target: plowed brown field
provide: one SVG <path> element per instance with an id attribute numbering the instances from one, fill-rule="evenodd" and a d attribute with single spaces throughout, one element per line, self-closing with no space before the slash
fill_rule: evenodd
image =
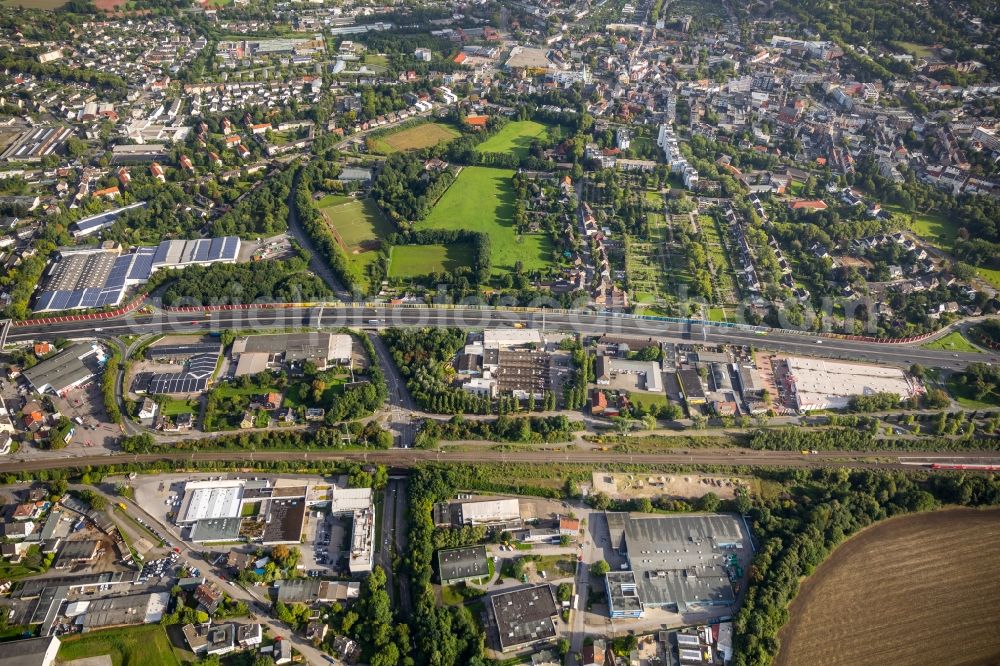
<path id="1" fill-rule="evenodd" d="M 952 509 L 930 513 L 899 517 L 873 527 L 845 542 L 805 581 L 790 608 L 790 619 L 779 635 L 781 646 L 775 666 L 883 666 L 887 664 L 946 664 L 953 666 L 1000 665 L 1000 510 L 983 511 Z"/>

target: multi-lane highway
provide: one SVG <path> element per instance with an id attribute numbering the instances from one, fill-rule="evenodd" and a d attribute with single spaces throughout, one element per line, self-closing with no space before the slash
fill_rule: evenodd
<path id="1" fill-rule="evenodd" d="M 764 334 L 747 329 L 721 327 L 708 324 L 666 322 L 584 311 L 525 312 L 515 309 L 489 309 L 457 306 L 439 307 L 372 306 L 332 305 L 311 307 L 263 308 L 210 312 L 156 312 L 151 315 L 130 314 L 119 318 L 99 321 L 72 321 L 22 326 L 11 329 L 9 341 L 102 335 L 205 332 L 223 330 L 336 327 L 455 326 L 470 329 L 521 324 L 546 330 L 596 335 L 604 333 L 658 338 L 683 342 L 717 344 L 723 343 L 747 345 L 782 352 L 861 360 L 905 366 L 913 364 L 957 370 L 974 361 L 993 361 L 992 357 L 981 354 L 924 349 L 917 343 L 884 344 L 819 336 L 794 331 L 772 330 Z"/>

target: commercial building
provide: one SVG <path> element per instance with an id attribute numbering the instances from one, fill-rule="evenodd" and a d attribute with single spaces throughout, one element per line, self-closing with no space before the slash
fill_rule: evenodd
<path id="1" fill-rule="evenodd" d="M 641 617 L 644 609 L 639 596 L 634 571 L 609 571 L 605 576 L 605 588 L 609 605 L 609 615 L 614 618 L 622 618 L 629 617 L 634 618 Z"/>
<path id="2" fill-rule="evenodd" d="M 138 394 L 167 395 L 190 395 L 205 391 L 217 367 L 221 347 L 217 345 L 213 352 L 195 354 L 185 361 L 183 369 L 177 372 L 163 373 L 154 373 L 148 372 L 138 373 L 133 379 L 131 390 Z"/>
<path id="3" fill-rule="evenodd" d="M 188 539 L 194 543 L 217 542 L 234 542 L 240 540 L 240 533 L 241 519 L 237 517 L 229 517 L 225 518 L 207 518 L 196 521 L 191 527 Z"/>
<path id="4" fill-rule="evenodd" d="M 543 341 L 539 330 L 524 328 L 500 328 L 485 330 L 483 336 L 483 349 L 505 349 L 533 345 L 541 346 Z"/>
<path id="5" fill-rule="evenodd" d="M 490 605 L 498 632 L 499 643 L 503 652 L 552 639 L 557 634 L 553 620 L 557 613 L 557 607 L 551 587 L 546 583 L 533 586 L 496 594 L 491 597 Z"/>
<path id="6" fill-rule="evenodd" d="M 660 363 L 656 361 L 638 361 L 613 358 L 610 361 L 610 368 L 613 373 L 622 374 L 634 374 L 641 375 L 644 379 L 644 389 L 649 392 L 658 393 L 664 393 L 664 387 L 662 377 L 662 369 Z"/>
<path id="7" fill-rule="evenodd" d="M 676 374 L 685 400 L 688 405 L 700 405 L 705 404 L 707 400 L 703 383 L 701 378 L 697 370 L 689 368 L 681 368 Z"/>
<path id="8" fill-rule="evenodd" d="M 283 579 L 275 582 L 277 592 L 276 600 L 283 603 L 304 603 L 308 604 L 340 602 L 358 598 L 360 593 L 360 583 L 355 581 L 351 582 L 339 581 L 327 581 L 314 578 L 300 578 L 298 579 Z"/>
<path id="9" fill-rule="evenodd" d="M 803 411 L 846 408 L 853 397 L 883 393 L 894 393 L 905 399 L 922 392 L 922 387 L 902 370 L 895 368 L 862 364 L 829 361 L 813 358 L 789 357 L 778 361 L 785 365 L 784 381 L 786 391 L 794 401 L 796 408 Z"/>
<path id="10" fill-rule="evenodd" d="M 72 235 L 78 239 L 88 236 L 98 231 L 111 226 L 124 212 L 135 209 L 146 207 L 146 202 L 139 202 L 84 218 L 79 220 L 72 225 Z"/>
<path id="11" fill-rule="evenodd" d="M 647 607 L 664 607 L 677 612 L 718 607 L 731 607 L 736 603 L 732 581 L 740 579 L 750 556 L 750 540 L 737 516 L 709 515 L 655 517 L 634 517 L 624 513 L 606 513 L 612 547 L 628 558 L 628 568 L 618 573 L 607 582 L 611 616 L 616 617 L 638 617 Z"/>
<path id="12" fill-rule="evenodd" d="M 233 518 L 240 516 L 243 493 L 245 482 L 241 480 L 220 480 L 216 481 L 205 481 L 189 482 L 185 485 L 184 496 L 175 521 L 178 525 L 193 523 L 203 519 Z"/>
<path id="13" fill-rule="evenodd" d="M 53 636 L 46 636 L 12 641 L 0 642 L 0 666 L 53 666 L 60 646 L 60 638 Z"/>
<path id="14" fill-rule="evenodd" d="M 495 499 L 479 501 L 464 502 L 459 505 L 459 512 L 458 523 L 464 525 L 480 525 L 516 522 L 520 520 L 520 513 L 519 500 L 515 498 L 508 499 Z"/>
<path id="15" fill-rule="evenodd" d="M 298 496 L 273 497 L 267 504 L 265 522 L 262 540 L 263 545 L 291 544 L 298 545 L 301 541 L 302 531 L 306 513 L 306 505 L 303 488 L 303 493 Z"/>
<path id="16" fill-rule="evenodd" d="M 485 546 L 480 545 L 447 549 L 438 550 L 438 568 L 442 584 L 449 584 L 480 579 L 489 575 L 489 562 Z"/>
<path id="17" fill-rule="evenodd" d="M 373 570 L 374 524 L 374 512 L 372 508 L 353 511 L 352 525 L 351 544 L 348 567 L 351 574 L 369 573 Z"/>
<path id="18" fill-rule="evenodd" d="M 318 332 L 307 332 L 287 335 L 257 335 L 239 338 L 233 343 L 232 354 L 237 360 L 236 376 L 256 374 L 269 368 L 288 366 L 299 366 L 310 361 L 322 370 L 332 363 L 349 364 L 351 360 L 353 343 L 351 336 L 347 334 L 334 334 Z"/>
<path id="19" fill-rule="evenodd" d="M 128 288 L 148 281 L 153 272 L 163 269 L 183 268 L 194 265 L 209 265 L 215 263 L 235 263 L 239 255 L 241 240 L 235 236 L 205 239 L 164 241 L 155 247 L 138 247 L 132 252 L 123 254 L 120 246 L 108 243 L 92 248 L 72 248 L 60 250 L 57 260 L 50 270 L 46 285 L 38 294 L 34 308 L 36 312 L 115 306 L 121 303 Z"/>
<path id="20" fill-rule="evenodd" d="M 85 611 L 77 617 L 75 623 L 82 627 L 83 632 L 109 627 L 157 623 L 162 619 L 170 599 L 169 591 L 153 593 L 113 597 L 89 601 Z"/>
<path id="21" fill-rule="evenodd" d="M 371 572 L 374 561 L 374 512 L 371 488 L 346 488 L 335 485 L 330 489 L 330 510 L 332 515 L 350 515 L 352 520 L 351 546 L 349 556 L 349 571 L 353 574 Z"/>
<path id="22" fill-rule="evenodd" d="M 50 393 L 65 395 L 69 390 L 86 384 L 99 373 L 105 360 L 104 349 L 97 344 L 77 343 L 25 370 L 23 374 L 33 390 L 39 393 Z"/>

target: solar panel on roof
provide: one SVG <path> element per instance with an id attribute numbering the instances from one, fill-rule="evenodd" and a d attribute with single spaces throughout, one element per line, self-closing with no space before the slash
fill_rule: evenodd
<path id="1" fill-rule="evenodd" d="M 210 260 L 210 250 L 214 241 L 200 240 L 196 242 L 192 260 L 196 262 L 204 262 Z"/>
<path id="2" fill-rule="evenodd" d="M 147 280 L 151 274 L 153 257 L 150 255 L 138 255 L 133 260 L 130 266 L 128 276 L 128 280 Z"/>
<path id="3" fill-rule="evenodd" d="M 170 247 L 170 241 L 163 241 L 156 248 L 153 260 L 153 264 L 160 264 L 165 263 Z"/>
<path id="4" fill-rule="evenodd" d="M 239 243 L 239 238 L 234 236 L 228 236 L 223 239 L 224 248 L 223 246 L 222 258 L 226 259 L 235 260 L 237 255 Z"/>
<path id="5" fill-rule="evenodd" d="M 213 238 L 211 241 L 208 253 L 210 260 L 218 260 L 222 258 L 222 252 L 224 245 L 224 238 Z"/>
<path id="6" fill-rule="evenodd" d="M 79 307 L 90 308 L 98 307 L 98 299 L 101 293 L 100 289 L 88 288 L 80 291 Z"/>
<path id="7" fill-rule="evenodd" d="M 50 305 L 56 293 L 51 291 L 46 291 L 40 293 L 36 302 L 36 310 L 46 310 L 50 309 Z"/>

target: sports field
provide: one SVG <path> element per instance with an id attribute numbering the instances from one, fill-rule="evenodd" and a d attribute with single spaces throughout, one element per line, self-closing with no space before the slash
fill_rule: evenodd
<path id="1" fill-rule="evenodd" d="M 480 152 L 506 153 L 511 152 L 521 158 L 526 156 L 534 139 L 544 136 L 548 129 L 546 125 L 532 121 L 514 121 L 507 124 L 497 133 L 480 144 L 475 148 Z"/>
<path id="2" fill-rule="evenodd" d="M 491 239 L 492 273 L 503 274 L 513 271 L 516 262 L 521 261 L 526 272 L 547 266 L 551 256 L 551 241 L 546 235 L 539 233 L 518 235 L 513 224 L 514 193 L 511 184 L 512 170 L 481 167 L 465 167 L 426 218 L 415 225 L 415 229 L 450 229 L 473 230 L 487 233 Z"/>
<path id="3" fill-rule="evenodd" d="M 1000 577 L 994 575 L 1000 565 L 1000 510 L 954 509 L 895 518 L 866 530 L 842 544 L 804 583 L 789 609 L 789 621 L 779 634 L 781 648 L 774 664 L 781 666 L 808 664 L 872 666 L 887 664 L 1000 664 L 1000 615 L 996 611 L 996 600 L 1000 592 Z"/>
<path id="4" fill-rule="evenodd" d="M 335 238 L 348 257 L 348 264 L 354 281 L 360 284 L 366 284 L 366 267 L 377 259 L 382 238 L 395 231 L 392 225 L 370 199 L 363 200 L 350 200 L 345 203 L 330 202 L 334 205 L 320 207 Z M 325 199 L 318 202 L 322 205 Z"/>
<path id="5" fill-rule="evenodd" d="M 152 624 L 125 628 L 113 629 L 63 638 L 57 656 L 58 661 L 63 662 L 84 658 L 105 655 L 110 655 L 113 666 L 179 666 L 179 661 L 172 647 L 164 627 L 158 624 Z"/>
<path id="6" fill-rule="evenodd" d="M 439 123 L 424 123 L 373 139 L 373 148 L 376 152 L 387 154 L 396 152 L 430 147 L 450 140 L 459 136 L 459 132 L 450 126 Z"/>
<path id="7" fill-rule="evenodd" d="M 446 246 L 442 245 L 420 245 L 396 246 L 391 249 L 389 269 L 388 273 L 390 278 L 414 278 L 426 276 L 435 273 L 443 273 L 450 272 L 460 267 L 471 267 L 473 260 L 472 248 L 467 244 L 457 243 Z"/>

